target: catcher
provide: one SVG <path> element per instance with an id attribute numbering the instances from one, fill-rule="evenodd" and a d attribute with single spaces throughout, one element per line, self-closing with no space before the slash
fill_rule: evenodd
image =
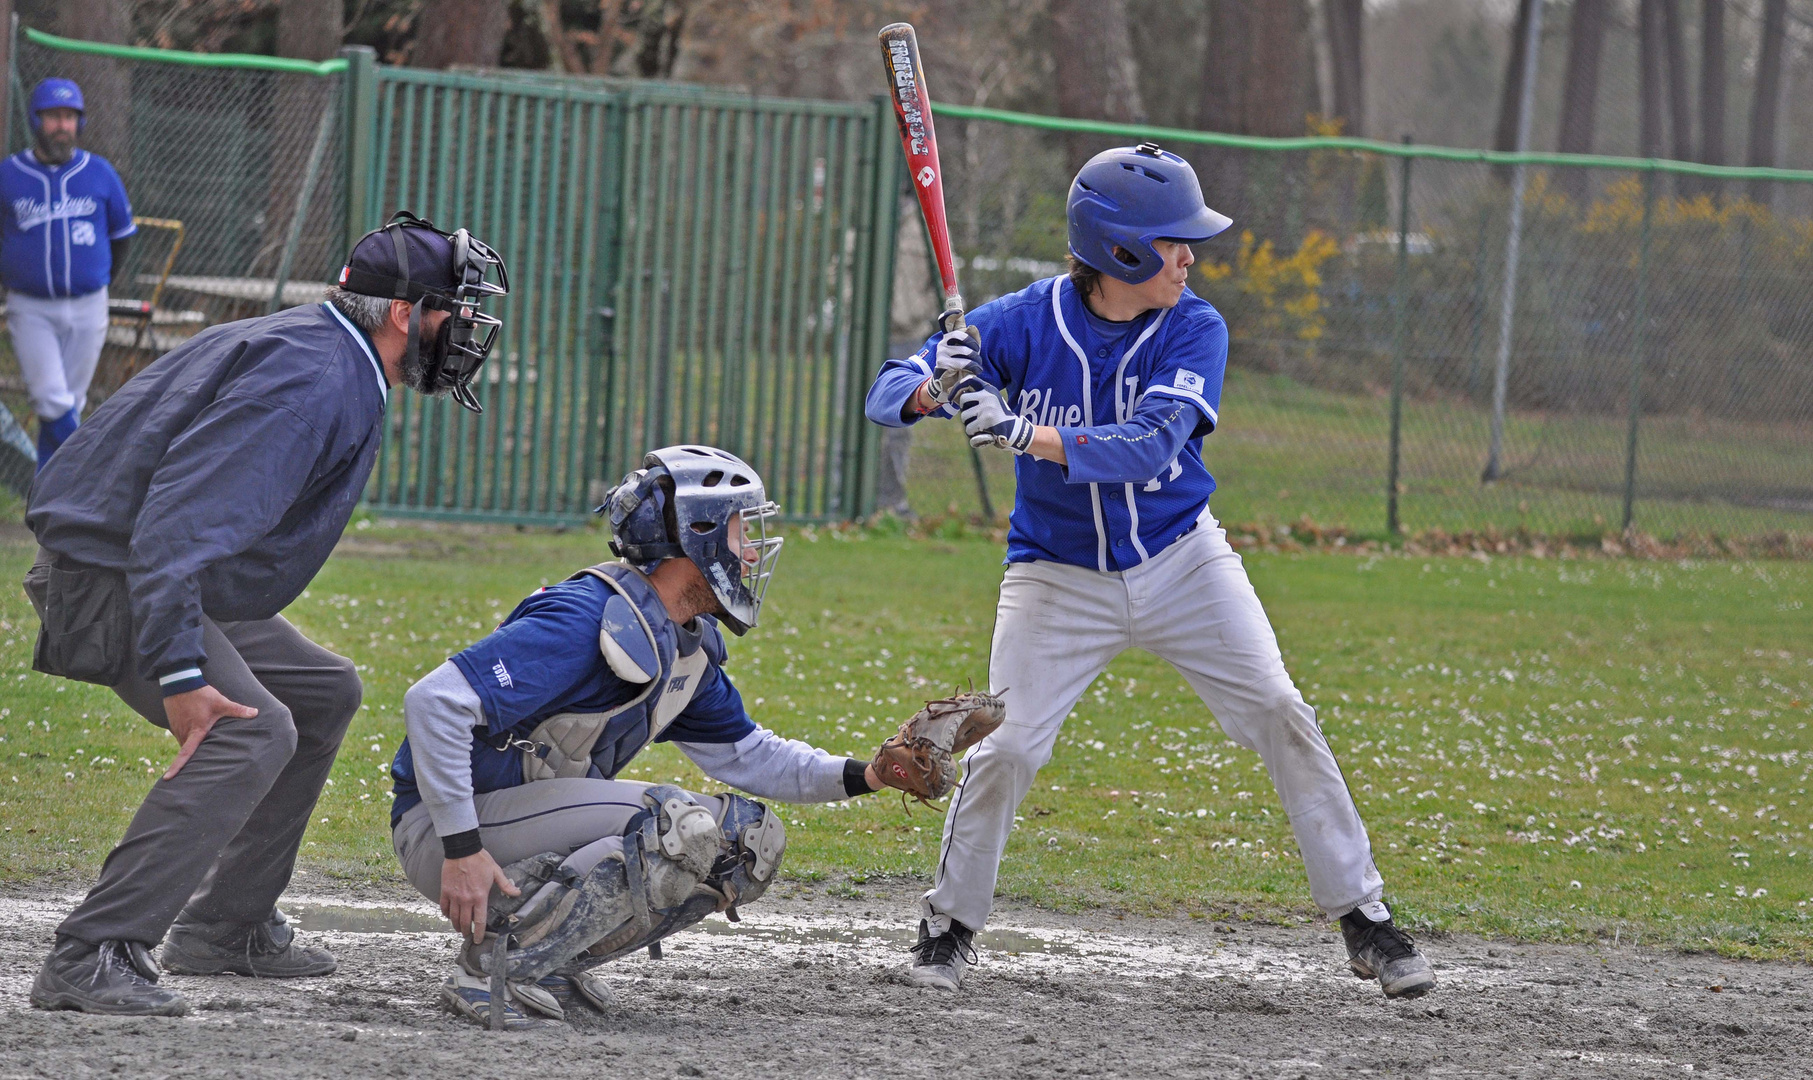
<path id="1" fill-rule="evenodd" d="M 742 794 L 702 795 L 671 786 L 613 779 L 650 742 L 671 741 L 712 778 L 761 798 L 795 802 L 838 801 L 892 786 L 922 798 L 940 798 L 955 785 L 954 757 L 1001 723 L 1000 699 L 975 694 L 928 705 L 868 763 L 833 755 L 755 724 L 722 667 L 727 653 L 720 623 L 740 636 L 755 625 L 782 541 L 766 532 L 777 509 L 754 470 L 731 453 L 697 445 L 655 450 L 613 490 L 600 512 L 609 514 L 618 561 L 595 566 L 529 596 L 490 634 L 425 676 L 405 694 L 406 737 L 394 761 L 393 845 L 408 879 L 440 908 L 466 940 L 441 996 L 456 1012 L 492 1028 L 532 1027 L 578 1003 L 606 1010 L 611 992 L 588 969 L 661 940 L 707 916 L 755 901 L 774 879 L 787 840 L 779 815 Z"/>

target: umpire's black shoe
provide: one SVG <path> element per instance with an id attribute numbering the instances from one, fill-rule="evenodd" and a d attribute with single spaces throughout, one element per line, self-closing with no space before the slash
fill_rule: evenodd
<path id="1" fill-rule="evenodd" d="M 977 960 L 973 943 L 974 931 L 953 919 L 949 931 L 937 935 L 931 934 L 928 920 L 921 919 L 918 941 L 911 949 L 914 957 L 908 976 L 914 985 L 954 991 L 959 987 L 963 971 Z"/>
<path id="2" fill-rule="evenodd" d="M 148 946 L 141 943 L 110 940 L 96 945 L 70 936 L 59 936 L 32 986 L 29 999 L 34 1007 L 49 1010 L 73 1010 L 97 1014 L 182 1016 L 189 1008 L 181 993 L 156 985 L 160 972 Z"/>
<path id="3" fill-rule="evenodd" d="M 1396 927 L 1390 918 L 1375 922 L 1357 909 L 1341 917 L 1340 923 L 1350 957 L 1350 966 L 1355 975 L 1363 979 L 1378 979 L 1387 998 L 1413 998 L 1428 992 L 1435 987 L 1436 979 L 1430 964 L 1415 947 L 1411 938 Z"/>
<path id="4" fill-rule="evenodd" d="M 166 937 L 161 954 L 164 968 L 174 973 L 190 975 L 232 974 L 263 978 L 289 978 L 327 975 L 335 971 L 338 963 L 327 950 L 306 948 L 297 944 L 286 914 L 274 908 L 271 918 L 261 923 L 203 923 L 184 911 Z"/>

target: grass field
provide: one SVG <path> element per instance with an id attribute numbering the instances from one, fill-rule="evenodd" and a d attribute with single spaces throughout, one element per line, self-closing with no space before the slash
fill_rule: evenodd
<path id="1" fill-rule="evenodd" d="M 1488 488 L 1478 483 L 1489 439 L 1489 414 L 1466 403 L 1412 399 L 1404 411 L 1400 513 L 1405 530 L 1528 530 L 1545 534 L 1595 537 L 1620 529 L 1627 429 L 1622 418 L 1514 413 L 1506 419 L 1506 479 Z M 1382 536 L 1385 528 L 1389 399 L 1342 393 L 1313 388 L 1289 378 L 1236 368 L 1229 370 L 1223 395 L 1222 426 L 1204 442 L 1205 460 L 1220 485 L 1213 506 L 1226 522 L 1293 522 L 1306 515 L 1317 523 Z M 1773 532 L 1813 533 L 1813 511 L 1786 508 L 1813 505 L 1813 430 L 1804 424 L 1749 424 L 1677 417 L 1645 417 L 1639 436 L 1637 528 L 1667 538 L 1683 533 L 1747 536 Z M 917 428 L 908 491 L 921 515 L 943 514 L 953 504 L 966 516 L 980 510 L 973 474 L 957 424 L 928 422 Z M 992 501 L 1002 516 L 1013 502 L 1012 464 L 1007 454 L 984 454 Z"/>
<path id="2" fill-rule="evenodd" d="M 1813 798 L 1813 652 L 1807 630 L 1813 566 L 1797 563 L 1494 560 L 1307 553 L 1247 557 L 1293 670 L 1319 714 L 1368 821 L 1392 900 L 1417 927 L 1549 940 L 1618 936 L 1747 956 L 1813 959 Z M 1289 831 L 1255 756 L 1228 743 L 1170 668 L 1140 653 L 1125 655 L 1087 694 L 1025 807 L 1000 881 L 1003 892 L 1051 905 L 1296 920 L 1313 914 Z M 920 701 L 963 679 L 983 680 L 1000 550 L 982 541 L 928 542 L 845 534 L 793 534 L 760 629 L 733 645 L 731 670 L 760 721 L 838 752 L 864 752 Z M 385 772 L 401 736 L 401 695 L 414 677 L 489 629 L 522 594 L 603 555 L 599 534 L 403 528 L 364 522 L 289 614 L 306 632 L 359 661 L 368 691 L 303 849 L 307 862 L 348 878 L 391 878 Z M 105 691 L 28 672 L 36 621 L 16 587 L 0 592 L 0 822 L 0 880 L 86 881 L 174 746 Z M 886 796 L 789 810 L 788 872 L 849 893 L 871 876 L 930 873 L 940 816 Z M 633 776 L 698 784 L 703 778 L 669 747 L 639 757 Z M 32 552 L 16 539 L 0 550 L 0 576 L 17 582 Z"/>

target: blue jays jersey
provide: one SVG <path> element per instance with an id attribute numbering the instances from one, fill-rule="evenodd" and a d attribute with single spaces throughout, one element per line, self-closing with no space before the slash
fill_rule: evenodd
<path id="1" fill-rule="evenodd" d="M 1067 277 L 1047 279 L 979 307 L 967 316 L 981 336 L 985 379 L 1003 391 L 1011 409 L 1036 424 L 1057 427 L 1066 452 L 1066 466 L 1023 454 L 1015 460 L 1016 500 L 1010 520 L 1007 562 L 1054 561 L 1106 571 L 1122 571 L 1155 556 L 1196 525 L 1216 485 L 1201 456 L 1201 438 L 1216 426 L 1229 338 L 1222 316 L 1207 302 L 1186 289 L 1175 308 L 1149 311 L 1128 323 L 1112 323 L 1089 312 Z M 937 334 L 917 355 L 885 364 L 869 394 L 867 414 L 878 423 L 900 427 L 902 405 L 931 372 Z"/>
<path id="2" fill-rule="evenodd" d="M 28 148 L 0 162 L 0 196 L 6 203 L 0 214 L 0 278 L 8 289 L 44 298 L 82 296 L 105 288 L 113 274 L 111 242 L 135 233 L 129 201 L 119 175 L 103 157 L 78 149 L 68 163 L 54 167 L 39 162 Z"/>

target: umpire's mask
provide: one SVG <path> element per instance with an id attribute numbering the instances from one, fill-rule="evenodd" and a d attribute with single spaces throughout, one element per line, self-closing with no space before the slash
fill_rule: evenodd
<path id="1" fill-rule="evenodd" d="M 448 392 L 465 408 L 476 413 L 484 411 L 469 386 L 486 359 L 501 326 L 500 320 L 479 310 L 485 298 L 508 293 L 507 269 L 497 252 L 462 229 L 449 233 L 407 211 L 399 211 L 381 228 L 365 235 L 355 246 L 337 282 L 349 292 L 408 301 L 412 306 L 403 361 L 405 371 L 422 359 L 426 391 L 432 394 Z M 449 312 L 432 341 L 421 341 L 421 318 L 424 307 Z M 487 280 L 493 267 L 497 282 Z"/>

